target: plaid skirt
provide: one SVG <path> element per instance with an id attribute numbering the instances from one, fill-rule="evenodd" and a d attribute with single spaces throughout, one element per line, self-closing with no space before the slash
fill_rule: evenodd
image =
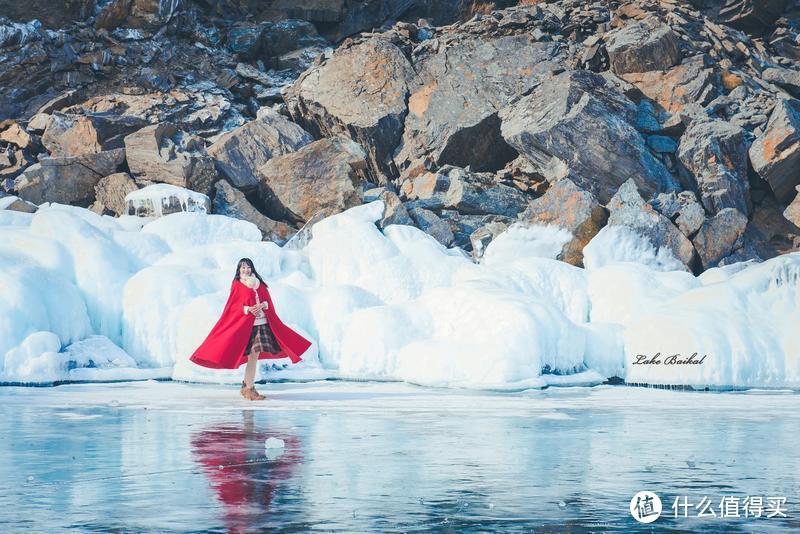
<path id="1" fill-rule="evenodd" d="M 254 352 L 276 354 L 280 352 L 281 348 L 272 331 L 268 323 L 267 324 L 255 325 L 252 330 L 244 355 L 248 355 Z"/>

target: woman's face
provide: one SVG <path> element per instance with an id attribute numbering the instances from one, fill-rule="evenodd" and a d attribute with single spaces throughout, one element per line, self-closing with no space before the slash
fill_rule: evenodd
<path id="1" fill-rule="evenodd" d="M 239 267 L 239 272 L 240 278 L 243 277 L 247 277 L 251 275 L 252 271 L 249 265 L 245 262 L 243 262 Z"/>

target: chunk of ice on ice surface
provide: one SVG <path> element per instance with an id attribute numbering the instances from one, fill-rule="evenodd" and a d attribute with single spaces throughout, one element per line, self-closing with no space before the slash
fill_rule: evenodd
<path id="1" fill-rule="evenodd" d="M 285 442 L 279 438 L 269 437 L 265 442 L 265 449 L 279 449 L 285 447 Z"/>

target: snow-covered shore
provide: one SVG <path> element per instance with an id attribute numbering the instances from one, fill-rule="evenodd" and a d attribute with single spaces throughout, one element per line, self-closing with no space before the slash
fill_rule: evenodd
<path id="1" fill-rule="evenodd" d="M 48 383 L 67 380 L 104 380 L 165 377 L 188 381 L 229 383 L 241 381 L 241 371 L 214 371 L 191 364 L 187 358 L 207 334 L 223 307 L 238 258 L 250 257 L 269 284 L 277 310 L 285 322 L 314 341 L 302 364 L 285 369 L 260 369 L 272 378 L 341 378 L 401 380 L 421 385 L 515 390 L 560 382 L 590 384 L 615 375 L 629 382 L 722 387 L 800 387 L 800 343 L 793 327 L 800 318 L 800 254 L 785 255 L 759 264 L 740 264 L 709 270 L 697 277 L 676 268 L 676 261 L 623 227 L 605 227 L 584 250 L 586 270 L 553 260 L 565 237 L 563 231 L 550 227 L 515 228 L 490 243 L 481 264 L 475 264 L 456 249 L 446 249 L 417 228 L 392 224 L 382 232 L 373 224 L 384 212 L 379 200 L 317 222 L 310 243 L 299 251 L 262 241 L 254 224 L 218 215 L 179 213 L 153 220 L 101 217 L 85 209 L 55 204 L 42 207 L 34 214 L 0 211 L 0 382 Z M 668 364 L 673 353 L 683 360 L 696 353 L 703 363 Z M 639 358 L 662 363 L 634 364 Z"/>

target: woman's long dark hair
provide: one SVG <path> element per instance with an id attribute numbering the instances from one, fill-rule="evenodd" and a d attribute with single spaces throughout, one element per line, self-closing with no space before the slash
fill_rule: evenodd
<path id="1" fill-rule="evenodd" d="M 268 286 L 257 272 L 251 259 L 247 258 L 241 258 L 237 264 L 234 280 L 240 280 L 240 268 L 242 264 L 247 264 L 250 268 L 253 276 L 255 276 L 265 287 L 269 287 Z"/>

